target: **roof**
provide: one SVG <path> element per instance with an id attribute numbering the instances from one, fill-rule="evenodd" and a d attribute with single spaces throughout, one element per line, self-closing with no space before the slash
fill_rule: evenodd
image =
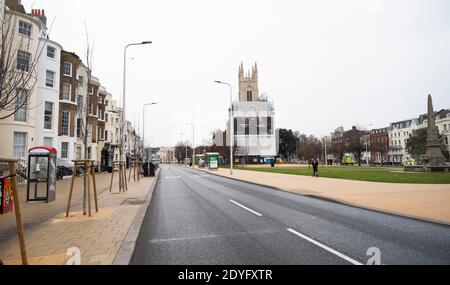
<path id="1" fill-rule="evenodd" d="M 37 147 L 30 148 L 28 152 L 30 153 L 31 152 L 35 150 L 45 150 L 52 154 L 57 154 L 57 150 L 53 147 L 45 146 L 35 146 Z"/>

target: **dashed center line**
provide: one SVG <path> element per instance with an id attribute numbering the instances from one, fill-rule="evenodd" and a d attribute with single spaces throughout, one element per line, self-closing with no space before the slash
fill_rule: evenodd
<path id="1" fill-rule="evenodd" d="M 240 207 L 256 215 L 261 217 L 263 215 L 259 213 L 239 203 L 235 201 L 230 199 L 230 203 L 231 202 Z"/>
<path id="2" fill-rule="evenodd" d="M 287 230 L 292 233 L 299 237 L 300 237 L 320 247 L 337 256 L 355 265 L 361 265 L 363 264 L 359 262 L 335 250 L 317 241 L 294 230 L 290 228 L 287 229 Z"/>

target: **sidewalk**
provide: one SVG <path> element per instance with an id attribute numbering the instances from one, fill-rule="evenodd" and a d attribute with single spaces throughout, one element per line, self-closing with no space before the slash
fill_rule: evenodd
<path id="1" fill-rule="evenodd" d="M 72 247 L 79 247 L 81 254 L 81 264 L 87 265 L 102 264 L 112 264 L 140 208 L 145 206 L 147 195 L 151 195 L 154 187 L 155 178 L 144 178 L 139 182 L 133 182 L 133 176 L 128 184 L 128 193 L 109 193 L 110 173 L 96 174 L 99 208 L 99 213 L 96 213 L 93 205 L 92 218 L 82 215 L 82 199 L 83 177 L 78 177 L 75 182 L 70 217 L 65 218 L 65 212 L 70 184 L 70 179 L 57 182 L 57 198 L 55 202 L 47 204 L 43 203 L 25 203 L 26 186 L 19 187 L 21 198 L 21 206 L 27 250 L 30 264 L 64 264 L 68 258 L 67 250 Z M 19 246 L 16 231 L 15 219 L 14 215 L 0 216 L 0 258 L 6 264 L 21 264 Z M 118 192 L 118 175 L 114 176 L 113 191 Z"/>
<path id="2" fill-rule="evenodd" d="M 450 184 L 403 184 L 389 183 L 369 182 L 327 178 L 318 178 L 305 176 L 273 173 L 234 169 L 234 174 L 231 178 L 244 181 L 267 186 L 290 192 L 306 195 L 316 196 L 337 201 L 342 203 L 385 212 L 426 220 L 447 224 L 450 224 Z M 215 174 L 226 177 L 230 177 L 229 169 L 220 169 L 217 171 L 201 170 L 213 174 Z"/>

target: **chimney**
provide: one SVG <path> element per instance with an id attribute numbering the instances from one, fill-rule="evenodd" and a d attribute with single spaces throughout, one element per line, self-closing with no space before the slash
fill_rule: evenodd
<path id="1" fill-rule="evenodd" d="M 47 19 L 45 15 L 45 10 L 43 9 L 32 9 L 32 16 L 39 18 L 39 19 L 45 26 L 47 23 Z"/>

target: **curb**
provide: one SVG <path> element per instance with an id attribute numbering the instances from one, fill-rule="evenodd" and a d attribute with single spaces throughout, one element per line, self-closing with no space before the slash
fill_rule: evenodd
<path id="1" fill-rule="evenodd" d="M 254 185 L 268 188 L 293 194 L 322 200 L 336 203 L 348 206 L 366 210 L 374 211 L 380 213 L 406 218 L 423 222 L 427 222 L 434 223 L 439 225 L 450 226 L 450 223 L 443 221 L 410 215 L 400 213 L 392 211 L 378 209 L 376 208 L 367 207 L 345 201 L 340 199 L 323 196 L 311 194 L 305 194 L 293 192 L 280 188 L 272 186 L 245 180 L 232 177 L 224 176 L 217 173 L 211 172 L 204 170 L 196 168 L 189 168 L 206 173 L 224 178 L 247 183 Z"/>
<path id="2" fill-rule="evenodd" d="M 127 233 L 117 254 L 113 261 L 112 265 L 130 265 L 135 249 L 138 237 L 145 217 L 152 198 L 153 192 L 160 175 L 160 169 L 158 169 L 157 173 L 154 180 L 151 185 L 148 193 L 146 197 L 145 202 L 139 209 Z"/>

